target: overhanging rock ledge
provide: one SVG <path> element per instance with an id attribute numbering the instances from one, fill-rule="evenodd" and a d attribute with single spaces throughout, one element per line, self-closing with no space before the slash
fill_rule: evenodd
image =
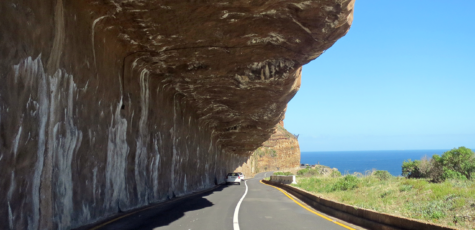
<path id="1" fill-rule="evenodd" d="M 301 66 L 318 57 L 349 30 L 353 15 L 354 0 L 255 0 L 251 1 L 175 0 L 1 0 L 0 5 L 0 163 L 0 229 L 70 229 L 101 220 L 112 215 L 212 187 L 223 182 L 225 173 L 237 169 L 251 172 L 249 155 L 273 134 L 275 125 L 282 120 L 287 104 L 300 87 Z"/>
<path id="2" fill-rule="evenodd" d="M 288 101 L 295 95 L 300 85 L 301 66 L 316 58 L 349 30 L 352 21 L 354 1 L 344 0 L 304 1 L 289 0 L 283 1 L 121 1 L 111 2 L 114 7 L 109 10 L 95 30 L 99 31 L 111 27 L 117 28 L 118 36 L 130 46 L 125 59 L 125 65 L 138 71 L 146 70 L 163 85 L 172 89 L 197 112 L 201 125 L 210 128 L 224 151 L 248 155 L 270 137 L 273 128 L 282 118 Z M 127 79 L 125 79 L 125 91 L 127 91 Z M 132 77 L 125 74 L 125 78 Z"/>

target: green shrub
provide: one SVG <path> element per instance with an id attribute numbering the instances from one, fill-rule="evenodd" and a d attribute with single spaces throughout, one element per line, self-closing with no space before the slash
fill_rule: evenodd
<path id="1" fill-rule="evenodd" d="M 319 171 L 317 170 L 319 169 L 313 169 L 309 167 L 307 167 L 307 168 L 299 170 L 297 173 L 297 175 L 302 176 L 313 176 L 320 175 Z"/>
<path id="2" fill-rule="evenodd" d="M 290 172 L 274 172 L 273 175 L 279 176 L 277 175 L 287 176 L 294 175 Z"/>
<path id="3" fill-rule="evenodd" d="M 459 180 L 467 180 L 467 178 L 459 172 L 448 169 L 444 167 L 444 171 L 442 175 L 442 180 L 452 179 Z"/>
<path id="4" fill-rule="evenodd" d="M 431 201 L 421 206 L 415 206 L 415 210 L 416 212 L 421 214 L 423 218 L 428 219 L 440 219 L 446 216 L 449 211 L 453 208 L 455 202 L 454 202 L 456 197 L 453 195 L 448 195 L 442 200 L 437 200 Z"/>
<path id="5" fill-rule="evenodd" d="M 306 169 L 302 169 L 297 172 L 297 175 L 302 176 L 306 174 L 309 170 L 309 168 L 304 168 Z"/>
<path id="6" fill-rule="evenodd" d="M 422 209 L 423 214 L 426 218 L 433 219 L 438 219 L 442 218 L 446 216 L 445 206 L 443 202 L 439 202 L 435 201 L 437 202 L 432 202 Z"/>
<path id="7" fill-rule="evenodd" d="M 475 172 L 475 153 L 470 149 L 464 147 L 460 147 L 446 152 L 440 157 L 438 155 L 434 155 L 433 158 L 437 163 L 437 167 L 442 167 L 443 171 L 442 176 L 444 180 L 450 177 L 459 177 L 459 174 L 463 175 L 466 179 L 470 179 L 473 172 Z M 457 171 L 459 173 L 453 173 Z"/>
<path id="8" fill-rule="evenodd" d="M 449 179 L 471 179 L 473 174 L 475 176 L 475 153 L 470 149 L 464 147 L 460 147 L 443 153 L 442 156 L 435 154 L 430 160 L 426 157 L 421 160 L 417 160 L 413 161 L 409 160 L 403 162 L 402 169 L 402 175 L 408 178 L 430 178 L 434 182 L 440 182 Z"/>
<path id="9" fill-rule="evenodd" d="M 404 177 L 411 178 L 420 178 L 421 176 L 421 174 L 419 170 L 419 164 L 420 164 L 418 160 L 413 161 L 410 159 L 408 160 L 403 162 L 402 169 L 402 174 Z"/>
<path id="10" fill-rule="evenodd" d="M 392 190 L 387 191 L 383 192 L 380 196 L 380 198 L 384 198 L 394 193 L 394 191 Z"/>
<path id="11" fill-rule="evenodd" d="M 382 181 L 385 180 L 387 180 L 391 178 L 392 176 L 388 171 L 382 170 L 378 170 L 374 172 L 373 175 L 375 177 Z"/>
<path id="12" fill-rule="evenodd" d="M 334 178 L 337 177 L 341 177 L 341 173 L 339 171 L 335 170 L 334 172 L 333 170 L 330 176 Z"/>
<path id="13" fill-rule="evenodd" d="M 357 188 L 359 179 L 356 176 L 352 175 L 346 175 L 345 177 L 341 178 L 334 184 L 333 185 L 331 190 L 336 191 L 341 191 L 350 190 L 356 188 Z"/>
<path id="14" fill-rule="evenodd" d="M 263 148 L 257 148 L 259 149 L 255 150 L 255 154 L 261 158 L 261 157 L 265 156 L 266 153 L 265 150 L 261 149 Z"/>
<path id="15" fill-rule="evenodd" d="M 411 159 L 407 160 L 409 161 L 404 161 L 402 167 L 402 175 L 408 178 L 425 178 L 429 177 L 430 171 L 432 167 L 432 161 L 430 160 L 426 157 L 425 157 L 421 160 L 417 160 L 411 161 Z"/>
<path id="16" fill-rule="evenodd" d="M 399 189 L 400 192 L 405 192 L 409 191 L 414 187 L 411 185 L 402 185 Z"/>

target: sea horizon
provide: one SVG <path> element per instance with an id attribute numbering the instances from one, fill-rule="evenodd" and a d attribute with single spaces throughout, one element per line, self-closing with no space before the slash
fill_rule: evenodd
<path id="1" fill-rule="evenodd" d="M 323 150 L 305 151 L 301 151 L 302 153 L 317 152 L 360 152 L 365 151 L 363 152 L 376 151 L 422 151 L 439 150 L 443 150 L 447 151 L 455 148 L 450 148 L 452 149 L 389 149 L 371 150 Z M 468 148 L 474 150 L 475 148 L 471 148 L 467 147 Z M 455 147 L 456 150 L 459 147 Z"/>
<path id="2" fill-rule="evenodd" d="M 301 152 L 301 164 L 305 164 L 314 165 L 318 164 L 338 169 L 343 174 L 352 174 L 355 172 L 359 172 L 363 174 L 367 171 L 378 170 L 385 170 L 389 172 L 394 176 L 401 176 L 402 172 L 402 163 L 406 160 L 419 160 L 423 157 L 426 156 L 430 158 L 435 154 L 441 155 L 445 152 L 452 149 L 417 149 L 415 150 L 367 150 L 345 151 L 315 151 Z"/>

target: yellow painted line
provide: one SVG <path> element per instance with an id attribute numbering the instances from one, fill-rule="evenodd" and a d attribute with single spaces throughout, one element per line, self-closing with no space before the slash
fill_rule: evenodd
<path id="1" fill-rule="evenodd" d="M 274 186 L 263 183 L 261 179 L 260 182 L 261 183 L 265 185 L 270 186 L 274 188 L 275 188 L 280 191 L 297 204 L 310 212 L 318 216 L 323 218 L 324 219 L 334 223 L 343 227 L 350 230 L 357 230 L 353 228 L 352 228 L 341 223 L 335 221 L 308 208 L 304 205 L 297 201 L 293 198 L 286 192 L 282 189 Z"/>

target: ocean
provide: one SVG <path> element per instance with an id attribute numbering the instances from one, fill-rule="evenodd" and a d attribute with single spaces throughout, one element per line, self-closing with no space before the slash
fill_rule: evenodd
<path id="1" fill-rule="evenodd" d="M 379 170 L 386 170 L 394 176 L 401 176 L 401 167 L 404 160 L 419 160 L 424 156 L 428 156 L 430 159 L 435 153 L 440 155 L 449 150 L 383 150 L 381 151 L 344 151 L 310 152 L 301 152 L 301 164 L 311 164 L 309 165 L 318 164 L 328 166 L 332 168 L 336 168 L 343 174 L 351 174 L 355 172 L 365 173 L 365 171 L 374 169 Z"/>

